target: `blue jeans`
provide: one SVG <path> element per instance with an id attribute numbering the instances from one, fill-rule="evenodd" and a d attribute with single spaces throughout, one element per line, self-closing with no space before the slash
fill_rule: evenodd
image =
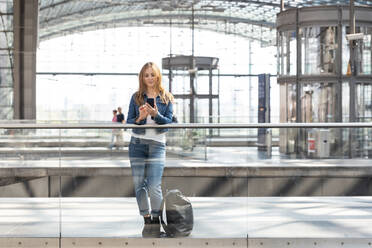
<path id="1" fill-rule="evenodd" d="M 136 198 L 140 213 L 142 216 L 150 214 L 150 206 L 151 204 L 151 214 L 155 217 L 160 216 L 160 210 L 163 197 L 161 188 L 162 178 L 165 160 L 165 144 L 151 140 L 149 140 L 132 137 L 129 146 L 129 157 L 131 165 L 133 179 Z M 150 197 L 150 204 L 149 203 L 148 197 Z"/>

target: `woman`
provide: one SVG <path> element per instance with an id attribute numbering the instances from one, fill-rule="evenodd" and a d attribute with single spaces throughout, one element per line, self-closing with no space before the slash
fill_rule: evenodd
<path id="1" fill-rule="evenodd" d="M 160 223 L 159 218 L 162 199 L 162 195 L 161 184 L 165 160 L 165 132 L 169 129 L 139 129 L 137 128 L 132 130 L 131 140 L 129 146 L 129 155 L 131 166 L 135 192 L 140 214 L 144 217 L 144 227 L 142 233 L 143 237 L 160 237 Z M 173 95 L 165 90 L 162 85 L 161 74 L 159 69 L 153 62 L 148 62 L 142 68 L 139 75 L 139 90 L 131 97 L 127 119 L 127 123 L 132 124 L 144 125 L 149 124 L 166 124 L 172 122 L 173 110 Z M 148 196 L 151 199 L 149 204 Z"/>

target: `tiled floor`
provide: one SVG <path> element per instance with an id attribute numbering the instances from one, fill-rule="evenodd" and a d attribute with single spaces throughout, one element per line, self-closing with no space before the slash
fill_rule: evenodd
<path id="1" fill-rule="evenodd" d="M 214 198 L 204 197 L 195 197 L 190 199 L 193 205 L 194 213 L 194 229 L 190 238 L 247 238 L 262 238 L 266 239 L 275 238 L 367 238 L 372 237 L 372 197 L 227 197 Z M 0 237 L 59 237 L 60 232 L 62 237 L 127 238 L 141 237 L 142 219 L 139 215 L 134 198 L 0 198 L 1 213 L 0 218 Z"/>

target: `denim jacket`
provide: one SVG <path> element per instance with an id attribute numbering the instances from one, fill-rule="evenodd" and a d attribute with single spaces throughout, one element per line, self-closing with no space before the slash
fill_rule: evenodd
<path id="1" fill-rule="evenodd" d="M 158 109 L 158 113 L 154 118 L 155 123 L 160 124 L 167 124 L 172 122 L 173 110 L 173 105 L 170 101 L 166 104 L 162 102 L 160 96 L 156 96 L 156 104 Z M 135 99 L 137 92 L 133 94 L 131 98 L 126 122 L 129 124 L 135 124 L 142 125 L 146 124 L 146 119 L 142 120 L 138 123 L 134 122 L 139 116 L 139 106 L 136 104 Z M 145 134 L 145 129 L 140 128 L 136 128 L 132 131 L 137 134 Z M 167 129 L 169 128 L 159 129 L 157 128 L 156 131 L 158 133 L 163 133 L 169 130 Z M 147 99 L 147 96 L 148 95 L 144 94 L 144 100 L 146 103 Z"/>

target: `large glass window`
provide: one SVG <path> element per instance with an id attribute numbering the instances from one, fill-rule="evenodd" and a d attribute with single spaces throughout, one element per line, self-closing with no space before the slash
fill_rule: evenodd
<path id="1" fill-rule="evenodd" d="M 0 108 L 2 109 L 0 112 L 0 119 L 13 119 L 13 79 L 12 75 L 13 63 L 13 1 L 0 1 L 0 98 Z"/>
<path id="2" fill-rule="evenodd" d="M 37 54 L 37 116 L 37 120 L 53 120 L 57 119 L 68 120 L 111 120 L 112 109 L 121 106 L 126 114 L 130 96 L 138 89 L 138 81 L 137 74 L 143 64 L 147 61 L 153 61 L 161 67 L 161 59 L 169 56 L 169 28 L 130 27 L 132 28 L 114 28 L 64 36 L 40 42 Z M 195 34 L 195 56 L 211 56 L 219 58 L 219 70 L 213 70 L 212 83 L 212 93 L 220 96 L 220 122 L 227 123 L 255 122 L 257 117 L 257 77 L 245 75 L 264 73 L 275 74 L 275 47 L 261 47 L 259 42 L 229 34 L 223 34 L 202 30 Z M 172 93 L 176 95 L 190 95 L 190 76 L 188 71 L 172 70 Z M 172 32 L 172 54 L 189 54 L 188 46 L 182 51 L 182 44 L 187 41 L 191 42 L 188 29 L 174 28 Z M 197 94 L 209 94 L 209 82 L 208 70 L 198 71 L 195 81 L 195 89 Z M 176 98 L 177 118 L 183 122 L 189 122 L 189 99 Z M 208 105 L 198 104 L 195 115 L 199 118 L 205 120 L 209 119 Z M 278 96 L 275 90 L 275 77 L 271 77 L 272 95 L 271 99 L 273 108 L 278 108 Z M 163 70 L 163 83 L 167 90 L 169 86 L 168 70 Z M 213 111 L 218 110 L 218 102 L 215 98 L 213 102 Z M 61 72 L 73 72 L 79 75 L 60 75 Z M 272 114 L 278 116 L 279 111 L 272 110 Z M 124 75 L 111 75 L 120 72 Z M 96 40 L 90 43 L 86 40 Z M 97 76 L 93 73 L 103 73 Z M 80 94 L 85 92 L 85 98 Z M 217 41 L 212 44 L 210 40 Z"/>

